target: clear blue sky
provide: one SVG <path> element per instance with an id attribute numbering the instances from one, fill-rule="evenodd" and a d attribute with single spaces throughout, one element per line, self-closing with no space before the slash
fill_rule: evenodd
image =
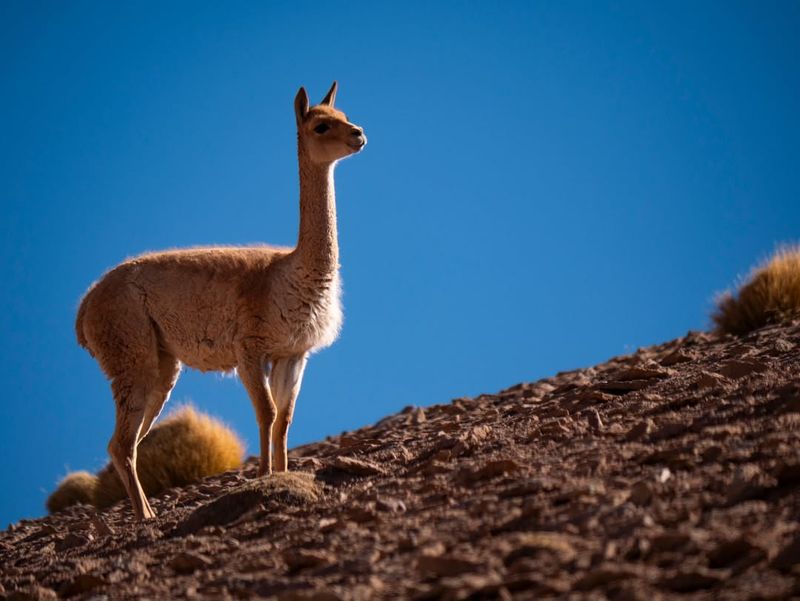
<path id="1" fill-rule="evenodd" d="M 595 362 L 707 326 L 712 297 L 780 243 L 797 239 L 800 232 L 800 5 L 796 2 L 472 2 L 468 3 L 38 2 L 0 2 L 0 200 L 2 204 L 0 319 L 3 395 L 0 407 L 0 525 L 42 513 L 45 496 L 68 469 L 97 469 L 104 464 L 115 411 L 109 387 L 94 361 L 74 342 L 73 323 L 78 300 L 91 281 L 126 257 L 149 249 L 218 243 L 295 243 L 298 213 L 293 96 L 302 84 L 318 102 L 334 78 L 341 82 L 337 103 L 370 137 L 365 152 L 342 163 L 336 172 L 346 321 L 340 342 L 311 359 L 290 436 L 292 446 L 367 424 L 408 404 L 423 405 L 485 392 Z M 257 433 L 251 405 L 238 380 L 184 371 L 169 406 L 188 400 L 230 422 L 256 450 Z"/>

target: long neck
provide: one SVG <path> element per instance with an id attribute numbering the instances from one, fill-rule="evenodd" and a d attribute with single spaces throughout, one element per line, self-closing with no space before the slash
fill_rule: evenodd
<path id="1" fill-rule="evenodd" d="M 334 164 L 319 165 L 311 161 L 301 143 L 298 150 L 300 178 L 300 222 L 298 242 L 295 252 L 295 257 L 305 269 L 314 272 L 333 272 L 338 266 L 338 247 L 334 181 Z"/>

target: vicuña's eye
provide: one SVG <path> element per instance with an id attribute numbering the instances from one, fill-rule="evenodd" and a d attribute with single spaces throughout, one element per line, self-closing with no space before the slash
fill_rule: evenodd
<path id="1" fill-rule="evenodd" d="M 319 134 L 323 134 L 329 130 L 330 126 L 324 123 L 321 123 L 314 128 L 314 131 Z"/>

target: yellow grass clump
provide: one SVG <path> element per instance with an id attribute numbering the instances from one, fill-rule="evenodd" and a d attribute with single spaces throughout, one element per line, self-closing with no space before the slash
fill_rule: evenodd
<path id="1" fill-rule="evenodd" d="M 215 475 L 241 466 L 244 453 L 244 445 L 235 433 L 219 421 L 190 407 L 186 406 L 176 411 L 164 420 L 155 425 L 138 446 L 137 470 L 145 493 L 149 496 L 155 495 L 169 488 L 187 485 L 208 476 Z M 48 500 L 47 507 L 50 512 L 58 511 L 78 502 L 88 502 L 99 508 L 104 508 L 128 497 L 113 465 L 109 463 L 95 476 L 83 471 L 68 475 Z"/>
<path id="2" fill-rule="evenodd" d="M 313 475 L 301 472 L 283 472 L 279 473 L 273 473 L 271 477 L 266 479 L 259 479 L 254 486 L 258 487 L 266 496 L 282 500 L 285 504 L 308 503 L 316 502 L 319 498 L 321 490 Z"/>
<path id="3" fill-rule="evenodd" d="M 718 332 L 739 335 L 743 335 L 766 325 L 800 317 L 800 246 L 781 248 L 767 261 L 754 269 L 735 295 L 727 292 L 720 297 L 717 303 L 717 308 L 712 317 Z"/>
<path id="4" fill-rule="evenodd" d="M 79 503 L 90 504 L 94 504 L 94 497 L 97 484 L 97 476 L 85 471 L 71 472 L 61 480 L 57 488 L 48 498 L 46 504 L 47 509 L 51 514 L 61 511 L 66 508 Z"/>

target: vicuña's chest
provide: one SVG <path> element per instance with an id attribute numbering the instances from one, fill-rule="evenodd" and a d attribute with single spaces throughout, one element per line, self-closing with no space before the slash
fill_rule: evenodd
<path id="1" fill-rule="evenodd" d="M 281 319 L 284 325 L 284 341 L 288 350 L 295 352 L 305 352 L 327 347 L 335 341 L 339 334 L 343 319 L 340 276 L 338 270 L 331 274 L 293 278 L 287 281 L 282 298 L 277 300 L 282 301 Z"/>

